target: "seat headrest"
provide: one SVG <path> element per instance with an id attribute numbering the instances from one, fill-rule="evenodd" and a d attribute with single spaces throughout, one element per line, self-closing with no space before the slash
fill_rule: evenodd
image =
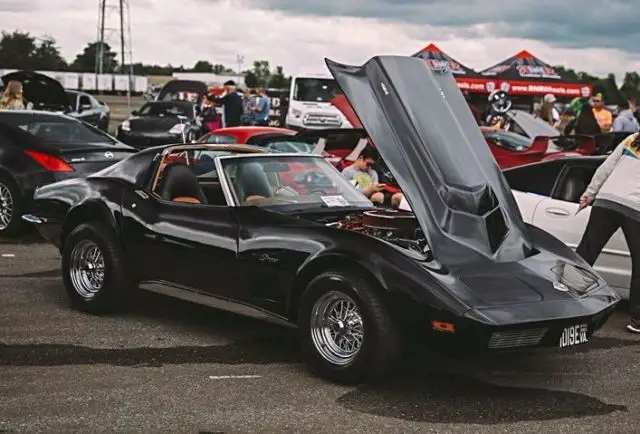
<path id="1" fill-rule="evenodd" d="M 165 199 L 171 201 L 177 198 L 193 198 L 203 204 L 207 203 L 206 198 L 198 182 L 197 176 L 193 172 L 191 168 L 185 164 L 180 162 L 174 162 L 166 166 L 163 173 L 164 181 L 162 187 L 161 196 Z"/>
<path id="2" fill-rule="evenodd" d="M 240 165 L 236 174 L 236 181 L 239 198 L 242 202 L 249 196 L 258 195 L 256 196 L 273 197 L 273 192 L 266 175 L 261 165 L 255 162 L 243 164 Z"/>

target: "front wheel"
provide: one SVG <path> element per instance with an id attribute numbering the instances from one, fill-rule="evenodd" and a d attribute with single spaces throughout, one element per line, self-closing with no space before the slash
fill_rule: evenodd
<path id="1" fill-rule="evenodd" d="M 105 224 L 96 222 L 80 224 L 67 236 L 62 253 L 62 274 L 66 292 L 72 307 L 76 309 L 91 313 L 102 313 L 114 310 L 122 306 L 133 286 L 125 266 L 125 259 L 118 243 L 113 229 Z"/>
<path id="2" fill-rule="evenodd" d="M 342 383 L 356 383 L 375 379 L 392 369 L 401 354 L 400 336 L 397 327 L 384 303 L 372 285 L 355 271 L 328 271 L 316 277 L 310 282 L 302 296 L 299 308 L 298 322 L 300 333 L 301 346 L 306 360 L 313 370 L 323 378 Z"/>

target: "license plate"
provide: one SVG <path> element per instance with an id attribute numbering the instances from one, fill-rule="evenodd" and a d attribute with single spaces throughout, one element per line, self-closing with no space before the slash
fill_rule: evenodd
<path id="1" fill-rule="evenodd" d="M 562 348 L 583 344 L 588 342 L 587 334 L 588 328 L 588 324 L 584 323 L 567 327 L 563 330 L 559 343 L 559 347 Z"/>

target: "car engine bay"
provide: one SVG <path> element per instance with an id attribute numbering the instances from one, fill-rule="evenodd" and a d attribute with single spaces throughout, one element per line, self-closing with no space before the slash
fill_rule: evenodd
<path id="1" fill-rule="evenodd" d="M 387 209 L 375 209 L 360 213 L 343 216 L 328 222 L 323 222 L 328 226 L 340 229 L 363 233 L 370 236 L 375 237 L 409 250 L 422 254 L 427 254 L 429 249 L 427 241 L 413 213 L 404 211 L 399 211 Z"/>

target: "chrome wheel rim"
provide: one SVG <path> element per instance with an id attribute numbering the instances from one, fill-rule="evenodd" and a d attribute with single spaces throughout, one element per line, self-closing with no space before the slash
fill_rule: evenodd
<path id="1" fill-rule="evenodd" d="M 99 247 L 93 241 L 87 240 L 83 240 L 74 246 L 70 256 L 69 267 L 69 274 L 72 285 L 78 294 L 85 299 L 89 299 L 93 297 L 102 289 L 104 282 L 104 257 Z"/>
<path id="2" fill-rule="evenodd" d="M 314 345 L 319 354 L 327 361 L 333 365 L 342 366 L 349 364 L 355 359 L 361 348 L 364 338 L 364 332 L 362 316 L 356 303 L 351 297 L 341 292 L 331 291 L 320 297 L 314 305 L 311 314 L 311 337 Z"/>
<path id="3" fill-rule="evenodd" d="M 0 183 L 0 230 L 4 230 L 8 227 L 12 220 L 13 214 L 13 209 L 14 205 L 12 196 L 10 191 L 7 185 Z"/>

